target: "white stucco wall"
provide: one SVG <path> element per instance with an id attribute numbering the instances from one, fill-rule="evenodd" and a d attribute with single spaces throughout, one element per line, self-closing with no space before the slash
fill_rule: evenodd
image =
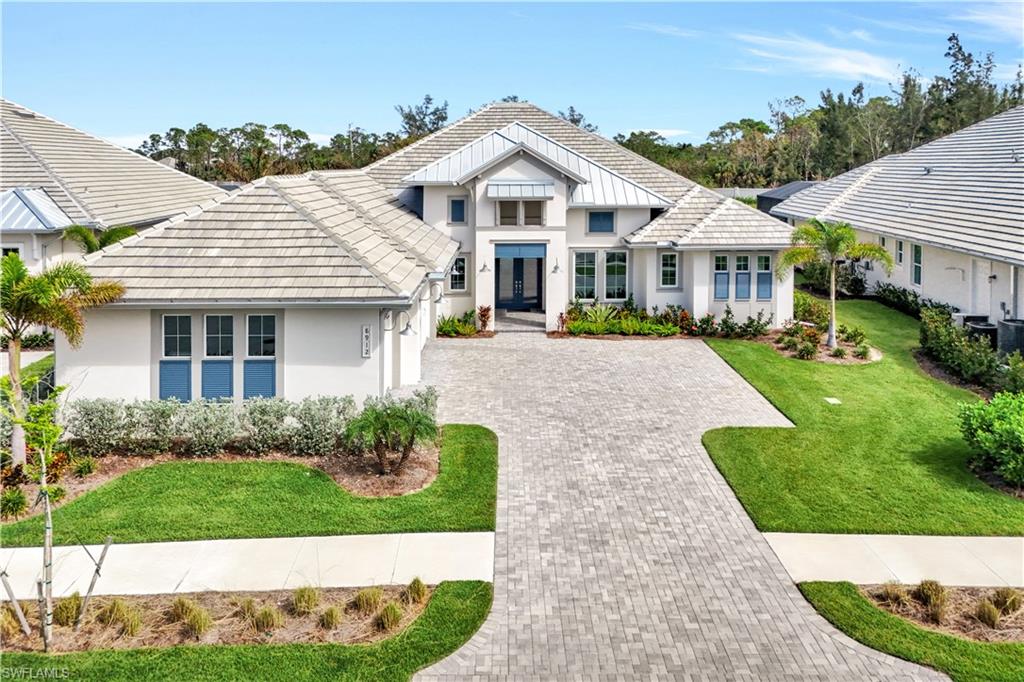
<path id="1" fill-rule="evenodd" d="M 869 289 L 877 282 L 885 282 L 917 291 L 921 296 L 954 305 L 964 313 L 988 315 L 993 320 L 1004 317 L 1003 305 L 1012 317 L 1024 317 L 1024 305 L 1018 292 L 1017 310 L 1013 310 L 1013 277 L 1023 284 L 1019 267 L 1015 273 L 1009 264 L 937 247 L 922 244 L 922 273 L 920 286 L 912 283 L 912 241 L 903 240 L 903 262 L 895 265 L 891 273 L 887 273 L 878 263 L 865 273 Z M 886 236 L 885 247 L 896 261 L 899 240 Z M 879 243 L 879 234 L 858 230 L 858 240 Z"/>
<path id="2" fill-rule="evenodd" d="M 56 356 L 55 373 L 56 384 L 68 386 L 64 399 L 104 397 L 126 399 L 149 399 L 151 395 L 151 329 L 150 310 L 107 309 L 90 310 L 85 313 L 86 328 L 82 345 L 72 349 L 62 335 L 56 334 L 55 349 Z"/>
<path id="3" fill-rule="evenodd" d="M 284 311 L 283 385 L 278 392 L 288 400 L 300 400 L 306 397 L 352 395 L 358 400 L 379 394 L 381 386 L 381 355 L 379 317 L 377 309 L 343 309 L 289 308 Z M 371 351 L 369 359 L 362 357 L 362 326 L 370 327 Z"/>
<path id="4" fill-rule="evenodd" d="M 692 312 L 697 318 L 709 312 L 720 318 L 724 315 L 726 306 L 730 307 L 735 318 L 741 322 L 762 312 L 772 315 L 772 325 L 777 327 L 793 316 L 793 278 L 791 270 L 782 281 L 776 275 L 774 270 L 779 252 L 775 251 L 698 251 L 688 252 L 687 266 L 691 274 L 687 281 L 693 285 Z M 757 255 L 771 255 L 772 297 L 763 301 L 757 298 Z M 729 285 L 728 298 L 718 299 L 714 297 L 714 255 L 724 255 L 729 257 Z M 748 256 L 751 278 L 749 299 L 736 298 L 736 256 Z"/>
<path id="5" fill-rule="evenodd" d="M 6 231 L 0 229 L 0 245 L 4 248 L 17 248 L 21 258 L 31 272 L 40 272 L 45 266 L 67 259 L 81 259 L 84 253 L 76 243 L 68 241 L 62 239 L 59 232 L 55 234 L 30 234 Z"/>

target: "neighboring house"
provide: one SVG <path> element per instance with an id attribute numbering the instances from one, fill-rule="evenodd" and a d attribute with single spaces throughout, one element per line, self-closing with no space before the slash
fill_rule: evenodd
<path id="1" fill-rule="evenodd" d="M 890 251 L 896 264 L 891 276 L 878 266 L 864 270 L 870 286 L 881 281 L 912 289 L 923 296 L 951 304 L 965 313 L 987 316 L 991 320 L 1024 317 L 1022 295 L 1024 259 L 1024 106 L 1020 106 L 907 152 L 884 157 L 794 195 L 774 208 L 773 214 L 795 222 L 812 217 L 850 223 L 863 239 L 876 240 Z"/>
<path id="2" fill-rule="evenodd" d="M 549 330 L 574 299 L 622 304 L 631 296 L 640 307 L 682 305 L 696 315 L 722 314 L 728 304 L 740 319 L 764 311 L 778 323 L 792 316 L 792 276 L 775 277 L 777 252 L 788 246 L 792 227 L 681 177 L 613 143 L 526 103 L 494 103 L 364 169 L 264 178 L 85 259 L 94 276 L 124 281 L 128 291 L 122 302 L 88 313 L 88 331 L 81 349 L 71 350 L 58 340 L 57 382 L 69 385 L 70 397 L 169 398 L 280 396 L 291 399 L 332 394 L 376 395 L 420 380 L 420 353 L 440 314 L 460 314 L 484 304 L 502 310 L 542 310 Z"/>
<path id="3" fill-rule="evenodd" d="M 54 259 L 81 256 L 78 245 L 61 240 L 62 229 L 75 223 L 101 230 L 117 225 L 130 225 L 141 228 L 168 218 L 224 193 L 221 189 L 132 152 L 72 128 L 8 101 L 0 99 L 0 189 L 3 193 L 0 214 L 0 244 L 5 254 L 16 250 L 31 270 L 38 270 Z"/>
<path id="4" fill-rule="evenodd" d="M 779 187 L 761 192 L 756 195 L 756 206 L 759 211 L 770 214 L 775 206 L 797 193 L 817 184 L 815 181 L 794 181 Z M 782 221 L 786 218 L 780 218 Z"/>

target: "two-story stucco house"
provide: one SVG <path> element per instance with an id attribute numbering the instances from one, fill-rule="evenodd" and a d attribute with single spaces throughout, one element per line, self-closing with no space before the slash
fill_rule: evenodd
<path id="1" fill-rule="evenodd" d="M 94 276 L 121 280 L 128 289 L 123 301 L 88 314 L 88 331 L 81 349 L 57 346 L 57 382 L 69 385 L 69 397 L 168 398 L 282 396 L 290 399 L 329 394 L 377 395 L 420 380 L 420 353 L 440 314 L 459 314 L 480 306 L 541 312 L 549 330 L 574 299 L 622 304 L 631 296 L 640 307 L 681 305 L 697 315 L 722 314 L 728 304 L 740 319 L 764 310 L 778 323 L 792 316 L 792 278 L 774 273 L 778 252 L 789 244 L 791 226 L 704 188 L 605 139 L 526 103 L 494 103 L 362 170 L 328 171 L 261 179 L 85 259 Z"/>

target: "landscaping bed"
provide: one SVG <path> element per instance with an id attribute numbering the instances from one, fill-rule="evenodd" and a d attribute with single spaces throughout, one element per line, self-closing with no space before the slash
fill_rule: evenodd
<path id="1" fill-rule="evenodd" d="M 921 372 L 911 353 L 918 343 L 918 321 L 874 302 L 851 300 L 837 302 L 840 322 L 861 327 L 885 356 L 881 361 L 855 366 L 797 362 L 764 345 L 735 340 L 711 339 L 707 343 L 795 424 L 796 428 L 724 428 L 707 432 L 702 439 L 710 455 L 761 531 L 1024 536 L 1024 503 L 980 481 L 968 466 L 974 455 L 959 430 L 959 403 L 978 401 L 973 394 L 937 381 Z M 839 405 L 826 402 L 825 397 L 838 399 Z"/>
<path id="2" fill-rule="evenodd" d="M 497 476 L 497 438 L 489 429 L 471 425 L 445 425 L 441 434 L 438 473 L 434 482 L 418 492 L 386 497 L 363 497 L 343 489 L 325 472 L 311 466 L 316 458 L 226 457 L 224 461 L 175 457 L 130 470 L 54 510 L 56 544 L 101 543 L 108 534 L 118 543 L 229 538 L 443 531 L 486 531 L 494 529 Z M 5 546 L 39 545 L 42 540 L 42 519 L 37 516 L 1 526 Z M 106 458 L 97 458 L 102 473 Z M 402 478 L 371 474 L 370 478 Z"/>
<path id="3" fill-rule="evenodd" d="M 944 633 L 982 642 L 1024 642 L 1024 609 L 1021 602 L 1024 597 L 1019 590 L 1011 588 L 992 588 L 937 586 L 943 596 L 941 609 L 931 608 L 920 587 L 909 587 L 891 583 L 883 585 L 860 586 L 861 593 L 879 607 L 918 626 Z"/>
<path id="4" fill-rule="evenodd" d="M 705 337 L 754 338 L 765 335 L 771 327 L 772 317 L 761 312 L 755 317 L 748 317 L 743 323 L 736 320 L 730 306 L 726 305 L 724 313 L 719 320 L 711 313 L 695 319 L 687 309 L 671 304 L 660 310 L 656 305 L 651 312 L 637 307 L 631 296 L 620 306 L 597 303 L 586 306 L 577 299 L 570 306 L 565 313 L 559 313 L 557 331 L 547 333 L 552 338 L 580 337 L 608 339 L 622 337 L 653 338 Z"/>
<path id="5" fill-rule="evenodd" d="M 240 592 L 236 593 L 214 592 L 115 597 L 98 596 L 91 599 L 80 630 L 76 633 L 72 622 L 55 622 L 52 650 L 56 652 L 164 647 L 188 644 L 213 645 L 236 644 L 286 644 L 300 642 L 330 642 L 346 644 L 368 644 L 396 635 L 413 623 L 425 607 L 435 588 L 418 583 L 416 591 L 400 585 L 327 589 L 304 588 L 300 591 Z M 4 606 L 4 651 L 42 651 L 42 642 L 37 629 L 27 637 L 17 625 L 9 606 Z M 56 614 L 77 614 L 78 596 L 56 600 Z M 30 624 L 40 622 L 37 603 L 24 601 L 21 606 Z M 127 632 L 124 623 L 109 614 L 127 613 L 137 631 Z M 381 619 L 384 608 L 388 609 L 393 620 Z"/>
<path id="6" fill-rule="evenodd" d="M 1017 642 L 979 642 L 925 628 L 894 615 L 878 607 L 851 583 L 806 582 L 799 585 L 800 590 L 819 613 L 850 637 L 872 648 L 897 657 L 942 671 L 956 681 L 1019 682 L 1024 658 L 1024 644 Z"/>
<path id="7" fill-rule="evenodd" d="M 437 318 L 436 329 L 436 338 L 491 338 L 495 336 L 495 332 L 488 329 L 492 313 L 491 307 L 481 305 L 475 311 L 471 310 L 458 317 L 441 315 Z"/>
<path id="8" fill-rule="evenodd" d="M 444 582 L 435 589 L 422 612 L 408 623 L 403 624 L 397 635 L 394 631 L 372 643 L 343 644 L 316 640 L 283 644 L 271 640 L 259 643 L 200 646 L 195 643 L 159 648 L 101 650 L 50 655 L 12 651 L 4 651 L 4 668 L 26 670 L 31 679 L 42 678 L 46 671 L 58 670 L 58 676 L 78 680 L 131 681 L 146 679 L 182 679 L 217 682 L 228 679 L 252 679 L 288 682 L 295 680 L 321 681 L 327 679 L 384 680 L 407 680 L 417 671 L 451 654 L 464 644 L 482 624 L 490 608 L 493 591 L 489 583 L 471 581 Z"/>

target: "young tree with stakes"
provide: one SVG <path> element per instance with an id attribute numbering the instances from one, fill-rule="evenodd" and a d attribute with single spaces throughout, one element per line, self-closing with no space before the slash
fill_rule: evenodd
<path id="1" fill-rule="evenodd" d="M 830 313 L 827 343 L 829 348 L 836 348 L 836 268 L 847 260 L 868 260 L 880 262 L 888 273 L 892 271 L 893 258 L 885 248 L 875 243 L 858 242 L 854 229 L 847 223 L 832 223 L 813 218 L 795 229 L 791 237 L 792 246 L 781 254 L 777 267 L 777 276 L 782 280 L 793 266 L 823 261 L 828 267 L 830 286 Z"/>

